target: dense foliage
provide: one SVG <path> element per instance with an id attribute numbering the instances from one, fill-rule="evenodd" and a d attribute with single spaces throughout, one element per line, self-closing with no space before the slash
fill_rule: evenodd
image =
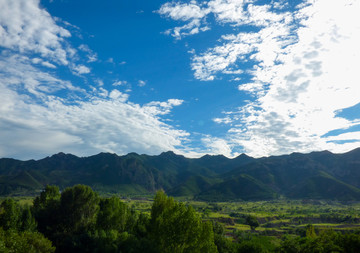
<path id="1" fill-rule="evenodd" d="M 84 185 L 77 185 L 66 189 L 61 194 L 57 186 L 47 186 L 41 194 L 34 199 L 33 208 L 22 207 L 11 199 L 6 199 L 1 203 L 0 216 L 0 252 L 53 252 L 56 246 L 56 252 L 180 252 L 217 252 L 212 225 L 211 223 L 202 221 L 200 215 L 191 207 L 175 201 L 160 191 L 156 194 L 151 214 L 140 213 L 131 208 L 117 197 L 101 198 L 89 187 Z"/>
<path id="2" fill-rule="evenodd" d="M 227 253 L 258 252 L 295 252 L 357 252 L 360 247 L 360 235 L 356 233 L 341 233 L 329 230 L 319 232 L 311 225 L 306 226 L 298 235 L 285 235 L 274 243 L 272 237 L 259 235 L 255 230 L 259 225 L 258 219 L 253 215 L 244 216 L 244 223 L 251 227 L 251 232 L 234 232 L 230 237 L 221 223 L 202 220 L 205 216 L 201 216 L 192 206 L 179 202 L 168 196 L 162 191 L 157 192 L 149 213 L 137 211 L 124 202 L 118 197 L 113 196 L 108 198 L 100 197 L 89 186 L 81 185 L 76 185 L 61 192 L 57 186 L 47 186 L 33 202 L 32 206 L 21 205 L 12 199 L 4 199 L 0 205 L 0 252 L 41 252 L 109 252 L 190 253 L 212 252 Z M 215 204 L 214 207 L 221 208 Z"/>

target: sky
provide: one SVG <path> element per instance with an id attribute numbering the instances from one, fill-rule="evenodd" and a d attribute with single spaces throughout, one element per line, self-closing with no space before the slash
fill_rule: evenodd
<path id="1" fill-rule="evenodd" d="M 0 156 L 21 159 L 39 159 L 60 152 L 84 156 L 107 152 L 123 155 L 131 152 L 154 155 L 170 151 L 190 157 L 200 157 L 206 154 L 236 157 L 242 153 L 257 157 L 326 150 L 336 153 L 344 153 L 360 146 L 360 0 L 277 0 L 234 0 L 180 1 L 138 0 L 0 0 Z"/>

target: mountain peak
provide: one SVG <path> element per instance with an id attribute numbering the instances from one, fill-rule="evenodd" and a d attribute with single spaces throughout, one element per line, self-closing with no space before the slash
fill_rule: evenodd
<path id="1" fill-rule="evenodd" d="M 233 159 L 242 158 L 252 158 L 244 153 L 243 153 L 238 156 Z"/>
<path id="2" fill-rule="evenodd" d="M 98 154 L 93 156 L 94 157 L 105 157 L 103 158 L 110 157 L 117 157 L 117 154 L 113 153 L 106 152 L 102 152 Z"/>
<path id="3" fill-rule="evenodd" d="M 63 152 L 59 152 L 59 153 L 52 155 L 50 158 L 62 159 L 72 157 L 76 158 L 78 157 L 72 154 L 66 154 Z"/>
<path id="4" fill-rule="evenodd" d="M 52 157 L 62 157 L 66 156 L 66 154 L 62 152 L 60 152 L 51 156 Z"/>
<path id="5" fill-rule="evenodd" d="M 230 159 L 223 155 L 211 155 L 207 154 L 205 155 L 198 159 L 200 159 L 200 160 L 205 162 L 206 161 L 223 161 L 228 160 Z"/>
<path id="6" fill-rule="evenodd" d="M 176 154 L 172 151 L 165 151 L 167 152 L 163 152 L 158 156 L 165 157 L 175 157 L 180 156 L 182 155 L 178 155 Z"/>

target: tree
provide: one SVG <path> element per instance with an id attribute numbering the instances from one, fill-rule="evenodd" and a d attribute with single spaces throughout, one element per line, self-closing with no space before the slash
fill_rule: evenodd
<path id="1" fill-rule="evenodd" d="M 101 199 L 99 204 L 100 208 L 97 218 L 97 228 L 104 230 L 111 230 L 113 229 L 118 231 L 123 232 L 127 230 L 128 220 L 132 214 L 130 208 L 117 197 L 110 197 L 112 198 Z"/>
<path id="2" fill-rule="evenodd" d="M 53 185 L 46 185 L 45 189 L 40 194 L 40 196 L 36 197 L 34 201 L 34 205 L 35 207 L 40 209 L 41 208 L 47 207 L 50 203 L 54 201 L 58 201 L 60 198 L 60 192 L 58 187 Z"/>
<path id="3" fill-rule="evenodd" d="M 360 235 L 352 234 L 347 234 L 343 235 L 332 230 L 325 230 L 321 231 L 319 235 L 313 234 L 316 232 L 310 232 L 309 236 L 301 237 L 292 237 L 288 236 L 284 237 L 282 242 L 280 246 L 278 247 L 277 252 L 292 253 L 308 253 L 341 252 L 358 252 L 360 245 Z M 309 231 L 313 230 L 313 226 L 307 226 Z"/>
<path id="4" fill-rule="evenodd" d="M 246 224 L 250 226 L 251 230 L 254 230 L 260 225 L 256 217 L 251 215 L 248 215 L 246 218 Z"/>
<path id="5" fill-rule="evenodd" d="M 29 232 L 31 231 L 20 232 L 13 230 L 5 231 L 0 228 L 0 252 L 4 252 L 29 253 L 52 253 L 56 250 L 52 245 L 52 243 L 41 234 L 37 232 Z"/>
<path id="6" fill-rule="evenodd" d="M 33 206 L 32 211 L 36 221 L 38 225 L 38 230 L 42 233 L 47 237 L 52 239 L 53 236 L 59 228 L 58 228 L 60 221 L 60 214 L 59 210 L 60 206 L 60 192 L 58 186 L 53 186 L 47 185 L 44 190 L 40 194 L 40 196 L 36 197 L 33 202 Z"/>
<path id="7" fill-rule="evenodd" d="M 22 213 L 20 219 L 20 230 L 23 231 L 31 231 L 35 232 L 37 228 L 37 225 L 35 219 L 32 214 L 30 209 L 27 205 L 22 211 Z"/>
<path id="8" fill-rule="evenodd" d="M 306 227 L 306 237 L 311 238 L 315 238 L 317 236 L 315 230 L 314 226 L 312 224 L 308 224 Z"/>
<path id="9" fill-rule="evenodd" d="M 8 230 L 12 229 L 15 230 L 19 229 L 20 225 L 20 212 L 21 214 L 20 206 L 12 199 L 6 199 L 1 203 L 0 208 L 0 228 L 1 226 L 4 230 Z"/>
<path id="10" fill-rule="evenodd" d="M 219 253 L 235 253 L 236 251 L 236 247 L 237 245 L 230 239 L 225 237 L 225 231 L 224 226 L 219 223 L 215 222 L 213 223 L 214 237 L 214 241 L 216 246 Z"/>
<path id="11" fill-rule="evenodd" d="M 360 234 L 351 233 L 349 234 L 344 234 L 338 244 L 344 249 L 344 252 L 355 253 L 356 251 L 357 253 L 360 248 Z"/>
<path id="12" fill-rule="evenodd" d="M 167 196 L 163 191 L 158 191 L 155 197 L 151 213 L 150 228 L 150 235 L 154 243 L 158 247 L 158 251 L 166 253 L 169 252 L 173 253 L 192 252 L 218 252 L 214 243 L 214 235 L 212 225 L 209 221 L 203 223 L 200 217 L 191 206 L 186 206 L 182 203 L 175 202 L 173 198 Z"/>
<path id="13" fill-rule="evenodd" d="M 260 253 L 264 252 L 264 251 L 260 244 L 257 243 L 252 241 L 244 241 L 240 243 L 238 247 L 237 253 L 250 253 L 248 252 L 255 253 Z"/>
<path id="14" fill-rule="evenodd" d="M 96 216 L 98 212 L 99 208 L 99 198 L 97 194 L 88 186 L 82 185 L 76 185 L 66 189 L 62 192 L 60 200 L 60 212 L 62 216 L 60 222 L 62 231 L 67 234 L 71 234 L 86 230 L 88 227 L 96 223 Z"/>

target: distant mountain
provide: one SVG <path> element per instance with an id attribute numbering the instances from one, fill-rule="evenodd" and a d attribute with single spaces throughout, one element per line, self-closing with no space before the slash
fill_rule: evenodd
<path id="1" fill-rule="evenodd" d="M 56 184 L 62 189 L 75 184 L 86 184 L 101 192 L 140 195 L 152 193 L 159 189 L 164 189 L 169 195 L 194 197 L 198 199 L 211 200 L 251 200 L 272 199 L 282 197 L 287 198 L 304 199 L 360 200 L 360 148 L 343 154 L 334 154 L 327 151 L 304 154 L 299 153 L 255 159 L 244 154 L 232 159 L 227 158 L 221 155 L 214 156 L 206 155 L 197 159 L 190 159 L 172 152 L 165 152 L 157 156 L 141 155 L 132 152 L 123 156 L 107 153 L 102 153 L 88 157 L 79 157 L 69 154 L 59 153 L 40 160 L 21 161 L 8 158 L 0 159 L 0 195 L 25 195 L 34 194 L 42 190 L 46 184 Z"/>

